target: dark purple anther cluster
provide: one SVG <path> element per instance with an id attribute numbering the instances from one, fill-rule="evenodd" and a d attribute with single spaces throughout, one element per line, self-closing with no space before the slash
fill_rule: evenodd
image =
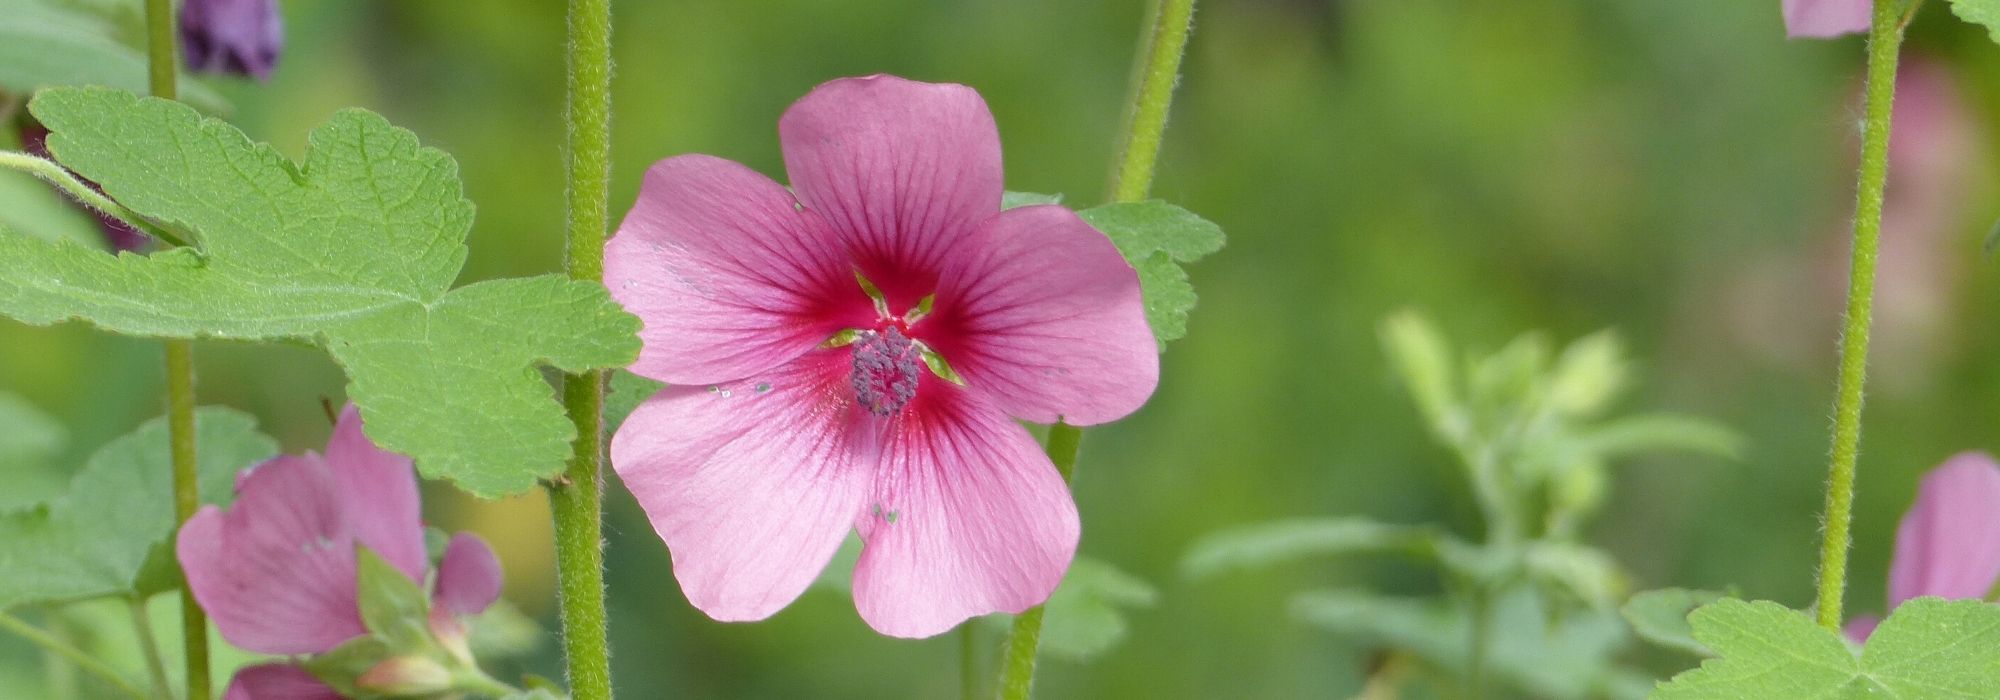
<path id="1" fill-rule="evenodd" d="M 914 342 L 893 325 L 882 331 L 864 333 L 853 345 L 852 373 L 851 382 L 858 404 L 878 416 L 892 415 L 910 402 L 914 397 L 922 367 L 921 351 Z"/>
<path id="2" fill-rule="evenodd" d="M 283 45 L 282 20 L 275 0 L 185 0 L 180 12 L 179 34 L 187 67 L 190 71 L 253 77 L 267 81 L 276 64 Z"/>

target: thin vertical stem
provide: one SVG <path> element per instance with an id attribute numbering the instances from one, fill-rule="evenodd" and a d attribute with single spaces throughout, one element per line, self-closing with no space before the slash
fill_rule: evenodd
<path id="1" fill-rule="evenodd" d="M 603 700 L 611 697 L 602 546 L 602 500 L 604 372 L 587 372 L 564 379 L 564 403 L 577 432 L 574 455 L 565 475 L 549 487 L 558 553 L 563 641 L 571 695 L 579 700 Z M 567 156 L 568 175 L 566 272 L 572 279 L 601 281 L 608 216 L 611 0 L 571 0 L 568 7 Z"/>
<path id="2" fill-rule="evenodd" d="M 1878 245 L 1887 172 L 1887 156 L 1898 56 L 1905 17 L 1899 0 L 1875 0 L 1869 37 L 1866 74 L 1865 115 L 1849 285 L 1840 355 L 1834 426 L 1817 598 L 1817 621 L 1826 629 L 1839 631 L 1841 623 L 1860 432 Z"/>
<path id="3" fill-rule="evenodd" d="M 196 449 L 194 429 L 195 381 L 191 341 L 170 339 L 164 343 L 176 520 L 184 523 L 199 506 Z M 153 96 L 168 99 L 177 98 L 176 28 L 171 0 L 146 0 L 145 9 L 148 39 L 149 88 Z M 211 693 L 206 618 L 189 588 L 182 586 L 183 634 L 187 672 L 188 697 L 192 700 L 207 699 Z"/>
<path id="4" fill-rule="evenodd" d="M 132 596 L 125 599 L 133 621 L 135 634 L 141 647 L 155 694 L 163 698 L 172 698 L 169 682 L 163 658 L 152 624 L 146 600 L 138 596 Z"/>
<path id="5" fill-rule="evenodd" d="M 1194 0 L 1156 0 L 1150 14 L 1149 28 L 1134 79 L 1135 83 L 1110 187 L 1112 202 L 1138 202 L 1148 196 L 1188 36 L 1191 30 Z M 1044 612 L 1043 606 L 1036 606 L 1015 617 L 1004 648 L 998 696 L 1006 700 L 1025 700 L 1031 696 Z M 1072 480 L 1082 435 L 1080 428 L 1059 421 L 1050 428 L 1045 450 L 1066 482 Z"/>

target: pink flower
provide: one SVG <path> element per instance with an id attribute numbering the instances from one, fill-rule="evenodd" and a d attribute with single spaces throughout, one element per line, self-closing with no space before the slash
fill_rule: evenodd
<path id="1" fill-rule="evenodd" d="M 1783 0 L 1783 13 L 1789 38 L 1830 38 L 1851 33 L 1867 32 L 1870 24 L 1872 4 L 1871 0 Z"/>
<path id="2" fill-rule="evenodd" d="M 273 655 L 320 654 L 367 632 L 358 608 L 356 545 L 364 545 L 421 585 L 430 567 L 425 548 L 417 481 L 410 459 L 378 449 L 364 434 L 358 410 L 349 405 L 340 416 L 323 456 L 311 453 L 276 457 L 241 474 L 237 483 L 238 499 L 228 511 L 206 505 L 183 526 L 175 548 L 192 592 L 225 639 L 243 649 Z M 433 597 L 439 613 L 470 616 L 498 599 L 500 570 L 491 549 L 478 537 L 463 532 L 451 539 L 437 572 Z M 232 683 L 229 699 L 310 698 L 312 694 L 288 694 L 268 689 L 295 687 L 302 673 L 246 669 Z"/>
<path id="3" fill-rule="evenodd" d="M 1986 453 L 1968 452 L 1954 456 L 1925 476 L 1914 504 L 1899 526 L 1888 587 L 1890 609 L 1915 596 L 1934 596 L 1952 599 L 1984 599 L 2000 580 L 2000 466 Z M 1850 638 L 1863 642 L 1880 621 L 1873 616 L 1861 616 L 1849 622 L 1845 631 Z"/>
<path id="4" fill-rule="evenodd" d="M 861 617 L 884 635 L 934 636 L 973 615 L 1022 611 L 1045 600 L 1063 577 L 1079 538 L 1078 516 L 1066 485 L 1019 420 L 1087 425 L 1119 419 L 1141 406 L 1157 384 L 1158 360 L 1134 272 L 1107 238 L 1062 206 L 1027 206 L 1002 212 L 1001 148 L 993 119 L 980 95 L 966 87 L 877 76 L 824 83 L 792 106 L 778 123 L 792 190 L 732 161 L 701 155 L 673 157 L 651 167 L 636 204 L 609 245 L 605 276 L 614 296 L 647 323 L 635 372 L 673 385 L 634 412 L 612 440 L 611 459 L 671 552 L 676 577 L 691 603 L 719 621 L 767 618 L 801 594 L 853 528 L 866 542 L 852 586 Z M 926 360 L 947 363 L 961 384 L 928 367 Z"/>

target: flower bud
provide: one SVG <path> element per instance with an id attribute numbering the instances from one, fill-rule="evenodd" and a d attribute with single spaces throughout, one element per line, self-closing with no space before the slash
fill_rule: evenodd
<path id="1" fill-rule="evenodd" d="M 386 659 L 368 670 L 355 680 L 355 687 L 360 690 L 391 696 L 423 696 L 442 692 L 450 689 L 454 686 L 453 674 L 447 669 L 431 659 L 412 656 L 400 656 Z"/>
<path id="2" fill-rule="evenodd" d="M 187 68 L 192 71 L 268 79 L 277 62 L 283 43 L 282 21 L 275 0 L 185 0 L 180 11 L 179 32 Z"/>

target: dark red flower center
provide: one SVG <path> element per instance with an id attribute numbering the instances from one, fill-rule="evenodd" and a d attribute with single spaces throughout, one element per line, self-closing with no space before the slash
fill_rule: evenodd
<path id="1" fill-rule="evenodd" d="M 888 324 L 883 330 L 862 332 L 852 346 L 852 371 L 851 382 L 858 404 L 870 412 L 880 416 L 892 415 L 910 402 L 915 397 L 920 373 L 924 370 L 921 348 L 894 324 Z"/>

